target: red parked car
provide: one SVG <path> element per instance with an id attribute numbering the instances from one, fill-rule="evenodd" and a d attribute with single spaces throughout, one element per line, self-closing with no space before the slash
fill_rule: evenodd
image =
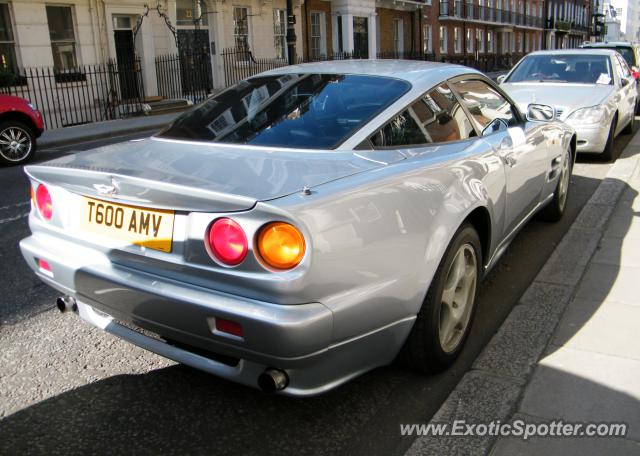
<path id="1" fill-rule="evenodd" d="M 25 163 L 32 157 L 36 150 L 36 140 L 42 133 L 44 129 L 42 114 L 28 101 L 18 97 L 7 95 L 0 95 L 0 164 L 8 164 L 12 165 Z"/>

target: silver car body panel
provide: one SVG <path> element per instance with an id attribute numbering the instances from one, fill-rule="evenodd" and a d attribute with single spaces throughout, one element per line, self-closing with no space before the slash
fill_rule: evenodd
<path id="1" fill-rule="evenodd" d="M 618 75 L 614 70 L 614 85 L 541 82 L 506 82 L 517 66 L 513 67 L 500 87 L 507 92 L 516 103 L 522 112 L 526 112 L 528 105 L 532 103 L 546 104 L 554 107 L 558 114 L 558 119 L 569 123 L 576 131 L 578 139 L 577 148 L 578 152 L 600 153 L 604 150 L 607 140 L 610 125 L 614 114 L 618 113 L 618 120 L 615 135 L 619 134 L 622 129 L 632 120 L 635 110 L 637 91 L 635 80 L 631 77 L 627 86 L 622 86 Z M 572 123 L 568 119 L 576 110 L 595 106 L 604 106 L 606 110 L 605 120 L 601 124 L 595 125 L 587 125 L 579 123 Z M 593 54 L 605 55 L 611 58 L 618 52 L 602 49 L 588 49 L 544 51 L 539 51 L 527 54 L 531 56 L 540 55 Z M 517 65 L 521 63 L 528 57 L 524 57 Z"/>
<path id="2" fill-rule="evenodd" d="M 483 253 L 485 270 L 489 270 L 524 223 L 549 200 L 557 184 L 559 165 L 571 148 L 573 129 L 558 121 L 547 123 L 526 122 L 489 136 L 405 149 L 365 151 L 345 149 L 345 145 L 326 151 L 287 150 L 154 139 L 108 147 L 25 168 L 33 183 L 46 182 L 56 210 L 48 223 L 34 209 L 28 217 L 32 235 L 20 242 L 21 250 L 28 264 L 45 282 L 78 299 L 81 318 L 138 345 L 185 364 L 255 387 L 258 374 L 268 366 L 286 370 L 291 383 L 282 394 L 309 395 L 321 393 L 373 368 L 390 363 L 402 347 L 444 253 L 457 229 L 473 212 L 487 219 Z M 305 256 L 297 267 L 288 271 L 267 270 L 256 258 L 252 241 L 245 261 L 237 267 L 224 267 L 211 260 L 204 246 L 204 236 L 212 219 L 231 216 L 253 240 L 262 225 L 278 219 L 298 226 L 308 244 Z M 80 228 L 77 218 L 83 195 L 144 206 L 176 209 L 172 252 L 163 252 L 91 235 Z M 411 96 L 404 96 L 355 135 L 367 135 L 416 97 L 446 79 L 477 72 L 459 66 L 415 63 L 339 62 L 273 71 L 325 71 L 395 74 L 407 67 L 404 78 L 412 83 Z M 240 338 L 215 331 L 214 318 L 228 318 L 241 324 L 245 334 Z M 114 179 L 120 188 L 118 195 L 101 195 L 93 184 L 109 185 Z M 238 360 L 233 365 L 202 355 L 199 350 Z M 158 334 L 174 344 L 162 342 L 137 331 L 136 327 Z M 53 272 L 41 271 L 37 259 L 48 260 Z"/>

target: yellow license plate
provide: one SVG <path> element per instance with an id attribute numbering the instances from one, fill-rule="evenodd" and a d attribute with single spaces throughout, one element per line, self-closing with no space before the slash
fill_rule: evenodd
<path id="1" fill-rule="evenodd" d="M 114 203 L 83 197 L 80 224 L 82 229 L 99 235 L 124 241 L 129 243 L 171 253 L 174 221 L 174 211 L 150 209 Z"/>

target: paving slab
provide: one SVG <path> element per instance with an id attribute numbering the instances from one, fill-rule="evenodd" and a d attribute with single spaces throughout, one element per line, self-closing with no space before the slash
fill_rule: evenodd
<path id="1" fill-rule="evenodd" d="M 630 425 L 627 437 L 640 442 L 640 427 L 637 426 L 640 407 L 640 361 L 564 347 L 551 347 L 552 352 L 540 361 L 526 389 L 518 411 L 525 414 L 550 419 L 556 418 L 570 421 L 601 422 L 618 422 L 635 423 L 635 427 Z"/>
<path id="2" fill-rule="evenodd" d="M 640 443 L 632 440 L 619 437 L 608 438 L 594 437 L 552 437 L 534 437 L 526 440 L 516 437 L 506 437 L 498 440 L 490 454 L 492 456 L 573 456 L 596 455 L 611 455 L 640 456 Z M 521 420 L 527 423 L 538 423 L 547 421 L 516 413 L 511 421 Z"/>
<path id="3" fill-rule="evenodd" d="M 615 237 L 602 239 L 592 261 L 596 263 L 620 266 L 640 267 L 640 239 Z"/>
<path id="4" fill-rule="evenodd" d="M 607 300 L 626 303 L 634 305 L 640 305 L 640 303 L 637 283 L 640 278 L 640 268 L 625 266 L 622 267 L 614 265 L 595 263 L 589 264 L 589 266 L 575 296 L 579 298 L 601 301 Z"/>
<path id="5" fill-rule="evenodd" d="M 611 238 L 615 237 L 629 239 L 640 239 L 640 216 L 631 217 L 624 215 L 612 216 L 603 237 Z"/>
<path id="6" fill-rule="evenodd" d="M 628 343 L 638 338 L 638 322 L 640 322 L 640 306 L 607 301 L 603 302 L 581 299 L 575 299 L 568 306 L 555 332 L 552 343 L 558 346 L 566 346 L 578 349 L 634 359 L 640 361 L 640 343 Z"/>

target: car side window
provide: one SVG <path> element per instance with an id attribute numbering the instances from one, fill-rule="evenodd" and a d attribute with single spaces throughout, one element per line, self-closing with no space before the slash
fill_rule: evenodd
<path id="1" fill-rule="evenodd" d="M 622 57 L 618 56 L 616 56 L 616 57 L 624 78 L 628 78 L 631 74 L 631 73 L 626 62 Z"/>
<path id="2" fill-rule="evenodd" d="M 484 131 L 487 126 L 491 124 L 497 119 L 503 119 L 507 126 L 512 126 L 518 123 L 518 119 L 515 114 L 512 106 L 506 98 L 484 81 L 476 79 L 469 79 L 455 82 L 452 85 L 460 96 L 464 105 L 469 111 L 475 124 L 480 131 Z"/>
<path id="3" fill-rule="evenodd" d="M 475 135 L 475 131 L 461 106 L 449 88 L 444 84 L 429 91 L 386 124 L 369 138 L 374 147 L 413 146 L 434 143 L 438 143 L 465 139 Z"/>

